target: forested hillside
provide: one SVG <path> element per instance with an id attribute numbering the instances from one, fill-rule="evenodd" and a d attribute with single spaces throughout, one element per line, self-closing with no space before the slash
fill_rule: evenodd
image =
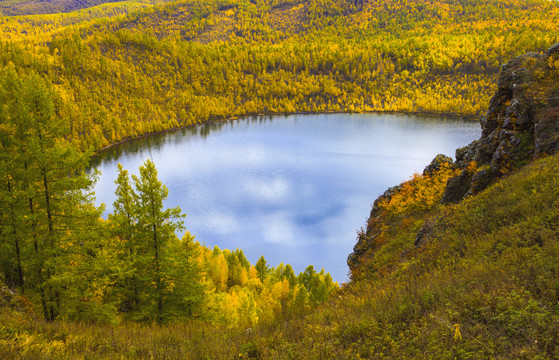
<path id="1" fill-rule="evenodd" d="M 94 7 L 101 4 L 118 2 L 121 0 L 4 0 L 0 5 L 0 14 L 5 16 L 26 15 L 48 14 L 65 13 L 71 12 L 82 9 Z M 144 4 L 147 6 L 167 2 L 171 0 L 136 0 L 133 2 Z"/>
<path id="2" fill-rule="evenodd" d="M 180 240 L 175 233 L 183 228 L 182 219 L 185 215 L 180 208 L 165 209 L 164 203 L 169 194 L 166 186 L 159 181 L 154 163 L 148 159 L 135 177 L 120 166 L 113 212 L 106 221 L 101 218 L 103 207 L 94 206 L 91 187 L 97 175 L 87 176 L 84 171 L 88 163 L 88 153 L 81 152 L 73 142 L 65 139 L 68 129 L 57 113 L 60 101 L 55 92 L 36 73 L 19 78 L 12 65 L 3 70 L 0 77 L 1 126 L 0 131 L 0 235 L 0 267 L 2 283 L 19 292 L 33 315 L 48 321 L 65 320 L 107 323 L 117 323 L 123 320 L 162 324 L 193 318 L 226 326 L 246 326 L 273 321 L 276 317 L 305 313 L 309 308 L 325 301 L 339 287 L 324 270 L 317 272 L 311 265 L 297 277 L 290 265 L 280 264 L 275 268 L 269 266 L 263 256 L 253 267 L 240 250 L 209 249 L 197 243 L 188 232 Z"/>
<path id="3" fill-rule="evenodd" d="M 257 113 L 335 111 L 393 111 L 446 113 L 478 117 L 487 106 L 500 64 L 515 55 L 529 51 L 543 51 L 557 40 L 559 15 L 557 2 L 517 0 L 508 2 L 396 1 L 384 2 L 310 1 L 278 1 L 218 0 L 209 2 L 181 1 L 152 5 L 139 1 L 110 3 L 65 14 L 1 17 L 0 67 L 13 63 L 17 74 L 35 72 L 51 85 L 61 101 L 57 111 L 81 149 L 102 147 L 141 134 L 212 120 Z"/>

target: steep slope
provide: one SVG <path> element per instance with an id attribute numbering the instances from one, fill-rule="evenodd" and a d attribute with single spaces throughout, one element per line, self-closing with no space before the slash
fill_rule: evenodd
<path id="1" fill-rule="evenodd" d="M 198 322 L 165 326 L 139 326 L 135 324 L 101 325 L 56 322 L 51 325 L 3 308 L 0 312 L 0 352 L 12 359 L 72 359 L 86 356 L 93 359 L 143 359 L 158 358 L 173 359 L 196 358 L 228 359 L 237 358 L 270 359 L 551 359 L 559 357 L 559 265 L 557 261 L 559 254 L 559 155 L 553 155 L 536 161 L 491 185 L 484 191 L 457 204 L 447 205 L 417 217 L 406 216 L 408 225 L 399 226 L 394 222 L 386 223 L 385 241 L 360 269 L 359 277 L 332 300 L 305 317 L 287 317 L 274 323 L 250 328 L 222 328 Z M 431 220 L 431 238 L 416 249 L 413 244 L 418 227 Z"/>
<path id="2" fill-rule="evenodd" d="M 555 155 L 538 160 L 512 175 L 500 180 L 479 194 L 454 205 L 446 206 L 425 214 L 419 223 L 431 222 L 429 239 L 424 239 L 420 247 L 413 246 L 417 231 L 410 217 L 405 227 L 393 219 L 385 225 L 385 240 L 356 272 L 357 277 L 340 298 L 300 323 L 297 335 L 289 336 L 290 328 L 282 334 L 289 339 L 283 345 L 303 358 L 311 358 L 436 359 L 550 359 L 559 357 L 559 309 L 556 302 L 559 291 L 559 266 L 556 260 L 559 253 L 559 157 Z M 261 348 L 265 358 L 272 354 L 263 343 Z M 282 358 L 289 357 L 284 349 Z"/>
<path id="3" fill-rule="evenodd" d="M 456 164 L 462 171 L 459 175 L 450 180 L 443 198 L 443 202 L 458 202 L 465 196 L 478 193 L 496 178 L 516 170 L 535 158 L 556 153 L 559 148 L 559 123 L 557 119 L 559 112 L 559 42 L 549 49 L 545 55 L 531 53 L 517 58 L 503 65 L 499 78 L 497 91 L 490 101 L 488 112 L 482 119 L 482 137 L 466 147 L 458 150 L 456 154 Z"/>
<path id="4" fill-rule="evenodd" d="M 521 56 L 503 67 L 497 90 L 482 124 L 484 131 L 481 139 L 457 153 L 457 162 L 440 155 L 420 174 L 388 191 L 376 200 L 365 229 L 360 232 L 355 250 L 349 260 L 353 280 L 338 296 L 305 316 L 290 313 L 276 321 L 247 328 L 225 328 L 196 320 L 162 327 L 131 324 L 83 324 L 58 320 L 48 324 L 35 317 L 31 303 L 3 287 L 0 292 L 0 354 L 11 359 L 70 359 L 79 358 L 112 359 L 188 358 L 345 359 L 371 358 L 376 359 L 559 359 L 559 182 L 559 156 L 556 152 L 559 121 L 556 101 L 559 85 L 556 45 L 544 54 Z M 60 36 L 43 55 L 62 62 L 40 73 L 65 78 L 52 86 L 62 94 L 55 109 L 74 121 L 85 121 L 77 109 L 62 106 L 66 83 L 80 84 L 81 78 L 94 79 L 98 76 L 115 88 L 130 80 L 136 82 L 132 88 L 140 95 L 140 84 L 152 74 L 165 73 L 156 66 L 141 62 L 145 49 L 167 51 L 157 63 L 163 67 L 181 45 L 164 43 L 154 34 L 133 33 L 136 25 L 132 20 L 152 15 L 126 17 L 126 23 L 134 23 L 131 29 L 105 37 L 98 49 L 95 36 L 89 37 L 87 28 L 76 38 Z M 269 70 L 263 57 L 265 46 L 254 48 L 243 40 L 230 47 L 211 39 L 209 43 L 226 53 L 206 53 L 205 43 L 191 45 L 174 66 L 181 69 L 197 63 L 203 70 L 230 58 L 235 65 L 235 51 L 242 49 L 251 61 L 241 72 L 252 79 L 265 79 L 271 73 L 289 70 L 289 65 L 281 63 Z M 4 44 L 10 50 L 4 59 L 12 59 L 17 69 L 42 69 L 41 57 Z M 325 47 L 319 62 L 309 58 L 302 73 L 324 79 L 332 69 Z M 146 76 L 142 71 L 113 73 L 102 58 L 151 70 Z M 80 57 L 88 54 L 88 45 L 96 51 L 98 63 L 81 62 Z M 110 122 L 109 109 L 92 107 L 91 113 Z M 444 68 L 433 63 L 428 76 L 445 78 Z M 462 14 L 469 16 L 477 10 L 470 2 L 463 2 Z M 148 96 L 174 85 L 162 81 Z M 215 76 L 232 76 L 225 68 L 217 68 Z M 83 83 L 74 96 L 88 97 Z M 382 27 L 397 27 L 394 21 L 382 20 Z M 392 65 L 402 60 L 388 49 L 384 54 L 393 54 Z M 446 194 L 457 194 L 451 201 L 440 202 Z M 198 84 L 196 96 L 203 97 L 202 84 Z M 339 77 L 347 81 L 353 75 L 351 71 Z M 453 186 L 462 177 L 464 188 Z M 120 26 L 118 21 L 98 26 Z M 211 85 L 219 89 L 224 83 L 217 81 Z M 196 36 L 212 33 L 201 30 Z M 121 57 L 112 57 L 117 48 Z M 276 48 L 279 59 L 283 49 Z M 443 18 L 445 13 L 433 12 Z"/>
<path id="5" fill-rule="evenodd" d="M 531 53 L 517 57 L 503 66 L 499 76 L 498 88 L 491 100 L 487 113 L 481 119 L 482 133 L 481 138 L 456 151 L 456 163 L 444 156 L 438 156 L 424 172 L 424 177 L 428 178 L 438 171 L 442 165 L 447 164 L 450 171 L 436 176 L 439 182 L 446 182 L 446 186 L 435 197 L 445 203 L 457 203 L 465 197 L 475 195 L 483 190 L 497 179 L 522 167 L 531 161 L 543 156 L 555 154 L 559 147 L 559 43 L 549 48 L 545 55 Z M 348 263 L 353 272 L 359 267 L 360 259 L 382 239 L 386 224 L 384 220 L 387 212 L 393 216 L 395 211 L 388 204 L 405 201 L 397 198 L 403 191 L 401 185 L 387 191 L 375 201 L 369 219 L 367 228 L 360 235 L 353 253 L 349 256 Z M 430 236 L 431 225 L 428 221 L 417 233 L 415 245 L 419 245 L 424 237 Z M 422 199 L 424 205 L 427 199 Z"/>

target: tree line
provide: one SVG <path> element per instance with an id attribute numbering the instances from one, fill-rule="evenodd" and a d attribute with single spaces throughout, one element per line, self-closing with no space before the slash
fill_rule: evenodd
<path id="1" fill-rule="evenodd" d="M 0 17 L 0 102 L 2 271 L 5 282 L 23 291 L 48 320 L 67 318 L 106 321 L 121 319 L 162 322 L 183 317 L 200 317 L 231 323 L 249 323 L 302 310 L 325 299 L 335 286 L 328 274 L 310 267 L 297 277 L 287 265 L 270 270 L 264 259 L 252 267 L 238 251 L 208 249 L 196 243 L 190 235 L 178 240 L 173 232 L 181 227 L 181 210 L 161 208 L 162 200 L 167 194 L 152 162 L 144 164 L 138 177 L 131 179 L 123 168 L 117 181 L 120 194 L 114 212 L 107 221 L 101 220 L 102 209 L 94 206 L 91 186 L 95 177 L 83 173 L 93 151 L 118 141 L 161 130 L 242 115 L 265 113 L 337 111 L 399 111 L 445 113 L 479 116 L 486 107 L 500 63 L 519 52 L 542 50 L 557 41 L 558 3 L 532 0 L 478 2 L 412 1 L 368 2 L 320 1 L 270 1 L 220 0 L 209 2 L 186 0 L 155 6 L 130 1 L 64 14 Z"/>

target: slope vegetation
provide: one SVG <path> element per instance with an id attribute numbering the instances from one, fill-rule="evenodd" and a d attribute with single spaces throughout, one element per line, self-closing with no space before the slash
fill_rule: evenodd
<path id="1" fill-rule="evenodd" d="M 556 41 L 559 12 L 557 2 L 539 1 L 480 2 L 410 1 L 370 2 L 318 1 L 255 2 L 226 0 L 213 2 L 180 1 L 154 6 L 144 2 L 109 3 L 64 14 L 0 17 L 0 174 L 1 225 L 0 354 L 10 359 L 293 358 L 337 359 L 380 358 L 559 358 L 559 242 L 558 125 L 559 67 Z M 82 173 L 88 158 L 80 150 L 95 149 L 145 133 L 246 114 L 306 111 L 408 111 L 478 115 L 485 111 L 482 138 L 457 152 L 456 161 L 440 155 L 423 171 L 378 198 L 349 261 L 353 281 L 338 292 L 327 273 L 310 268 L 296 277 L 287 265 L 270 268 L 262 257 L 253 267 L 239 251 L 203 248 L 188 234 L 180 241 L 172 233 L 182 225 L 180 209 L 163 209 L 163 201 L 168 195 L 152 163 L 146 162 L 132 183 L 122 168 L 119 177 L 118 209 L 108 221 L 100 221 L 101 210 L 92 205 L 91 178 Z M 497 82 L 497 71 L 502 61 L 529 49 L 537 52 L 517 58 L 504 66 Z"/>
<path id="2" fill-rule="evenodd" d="M 47 14 L 65 13 L 72 12 L 77 10 L 90 8 L 107 3 L 118 2 L 122 0 L 5 0 L 0 5 L 0 14 L 6 16 L 28 15 Z M 155 4 L 164 2 L 166 0 L 137 0 L 134 2 L 149 4 Z"/>
<path id="3" fill-rule="evenodd" d="M 496 183 L 480 194 L 458 204 L 438 208 L 420 216 L 396 215 L 388 221 L 385 241 L 361 269 L 360 280 L 355 280 L 337 297 L 305 317 L 280 319 L 271 324 L 250 328 L 223 328 L 195 322 L 161 327 L 138 326 L 133 324 L 84 326 L 76 323 L 57 322 L 48 324 L 3 306 L 0 350 L 11 358 L 58 359 L 82 358 L 86 354 L 95 359 L 201 358 L 330 359 L 372 358 L 377 359 L 455 358 L 548 359 L 559 357 L 559 311 L 556 300 L 559 295 L 558 237 L 559 229 L 559 156 L 549 156 Z M 413 246 L 417 231 L 426 218 L 433 222 L 432 238 L 419 249 Z"/>

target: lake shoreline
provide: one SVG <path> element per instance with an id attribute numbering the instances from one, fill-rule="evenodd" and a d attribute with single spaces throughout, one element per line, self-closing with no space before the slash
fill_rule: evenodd
<path id="1" fill-rule="evenodd" d="M 230 249 L 241 248 L 251 263 L 263 255 L 270 264 L 277 264 L 288 259 L 295 272 L 302 272 L 311 263 L 318 270 L 325 267 L 336 281 L 347 281 L 347 256 L 354 245 L 355 231 L 363 225 L 362 216 L 370 211 L 371 201 L 388 188 L 421 170 L 439 153 L 448 154 L 478 138 L 481 128 L 478 122 L 446 117 L 392 114 L 353 113 L 268 115 L 237 118 L 232 121 L 208 122 L 200 127 L 193 127 L 143 138 L 117 146 L 101 153 L 95 159 L 95 168 L 101 173 L 94 189 L 97 202 L 107 204 L 107 214 L 111 212 L 119 163 L 134 174 L 148 156 L 158 168 L 158 179 L 169 188 L 169 207 L 178 206 L 189 215 L 183 224 L 198 240 L 211 248 Z"/>
<path id="2" fill-rule="evenodd" d="M 98 156 L 102 152 L 116 146 L 140 139 L 152 136 L 180 130 L 192 127 L 200 126 L 212 123 L 226 122 L 234 120 L 245 119 L 260 116 L 277 116 L 300 115 L 327 114 L 392 114 L 411 115 L 443 117 L 458 118 L 479 122 L 479 116 L 461 114 L 457 113 L 447 113 L 431 112 L 415 111 L 411 112 L 399 111 L 367 111 L 361 112 L 339 111 L 310 111 L 308 112 L 266 113 L 260 113 L 222 118 L 212 118 L 202 122 L 191 124 L 143 134 L 116 142 L 103 147 L 97 150 L 93 153 L 92 157 Z"/>

